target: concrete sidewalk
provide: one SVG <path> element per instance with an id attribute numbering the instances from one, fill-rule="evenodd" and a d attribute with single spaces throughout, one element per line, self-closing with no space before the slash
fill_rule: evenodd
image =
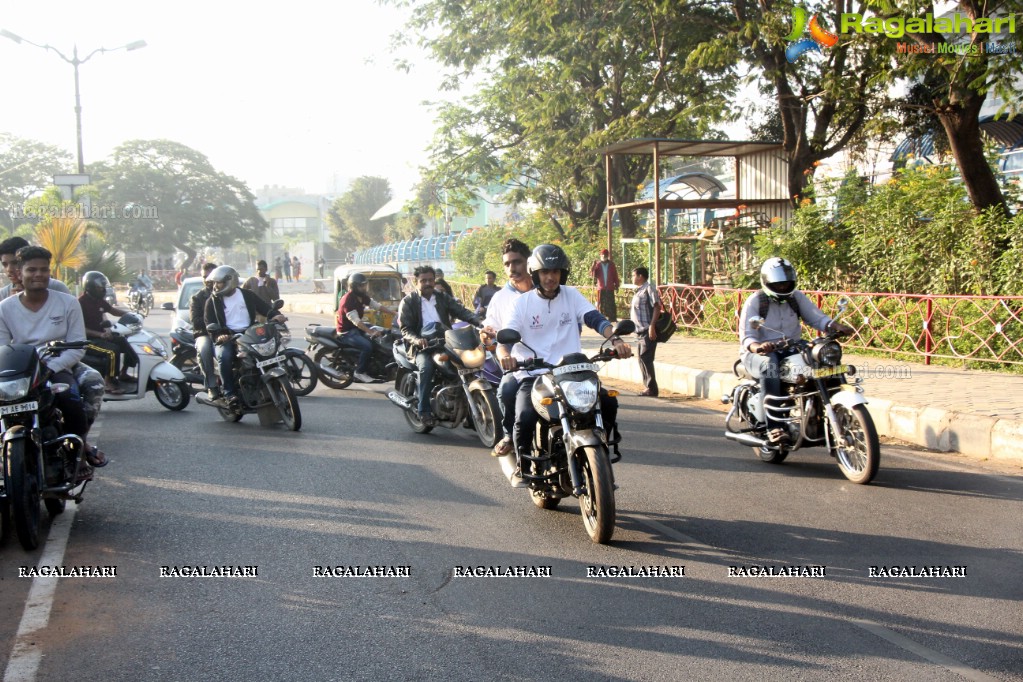
<path id="1" fill-rule="evenodd" d="M 863 377 L 868 406 L 880 434 L 934 450 L 960 453 L 979 458 L 992 458 L 1023 465 L 1023 377 L 995 372 L 959 369 L 866 356 L 846 355 L 845 361 L 858 367 L 858 376 Z M 681 333 L 657 348 L 655 365 L 660 391 L 717 401 L 737 383 L 731 367 L 738 357 L 738 342 L 725 342 L 688 337 Z M 310 282 L 281 284 L 286 312 L 333 316 L 333 293 L 311 293 L 314 285 Z M 608 362 L 600 372 L 607 377 L 641 385 L 638 360 Z M 598 337 L 587 330 L 584 336 L 584 347 L 590 351 L 599 345 Z M 173 292 L 159 292 L 157 301 L 172 300 Z"/>

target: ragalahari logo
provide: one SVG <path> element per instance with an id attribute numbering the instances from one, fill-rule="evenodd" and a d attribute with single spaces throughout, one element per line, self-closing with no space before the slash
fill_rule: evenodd
<path id="1" fill-rule="evenodd" d="M 809 22 L 809 38 L 802 36 L 807 28 L 807 12 L 803 7 L 793 6 L 793 22 L 792 31 L 785 39 L 793 42 L 786 49 L 786 57 L 789 63 L 794 63 L 800 56 L 809 51 L 820 51 L 821 47 L 833 47 L 838 41 L 838 36 L 824 29 L 819 25 L 816 14 L 812 16 Z"/>

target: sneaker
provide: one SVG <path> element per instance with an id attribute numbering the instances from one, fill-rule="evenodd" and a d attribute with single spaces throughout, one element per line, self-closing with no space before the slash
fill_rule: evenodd
<path id="1" fill-rule="evenodd" d="M 222 394 L 221 389 L 217 387 L 207 389 L 207 393 L 209 400 L 214 401 L 218 401 L 222 399 Z"/>
<path id="2" fill-rule="evenodd" d="M 375 383 L 376 380 L 371 376 L 364 373 L 356 372 L 352 375 L 358 382 L 365 383 Z"/>
<path id="3" fill-rule="evenodd" d="M 419 415 L 419 419 L 424 427 L 432 427 L 436 425 L 437 421 L 435 417 L 432 414 L 428 413 Z"/>

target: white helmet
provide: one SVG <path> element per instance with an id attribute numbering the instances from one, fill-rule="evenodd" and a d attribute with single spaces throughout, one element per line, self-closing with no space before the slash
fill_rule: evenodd
<path id="1" fill-rule="evenodd" d="M 765 261 L 761 269 L 761 277 L 762 289 L 767 296 L 779 299 L 786 299 L 795 291 L 797 279 L 795 269 L 789 261 L 779 257 L 774 257 Z"/>

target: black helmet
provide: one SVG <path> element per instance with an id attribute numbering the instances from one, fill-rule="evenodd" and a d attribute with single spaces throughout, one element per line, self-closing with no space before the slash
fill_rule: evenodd
<path id="1" fill-rule="evenodd" d="M 541 244 L 534 249 L 527 261 L 527 271 L 530 275 L 535 287 L 540 288 L 539 275 L 539 270 L 561 270 L 560 285 L 566 284 L 570 268 L 569 258 L 561 248 L 555 245 Z"/>
<path id="2" fill-rule="evenodd" d="M 107 288 L 109 285 L 109 281 L 103 273 L 98 271 L 89 271 L 83 275 L 82 284 L 83 289 L 86 294 L 94 298 L 101 300 L 105 298 Z"/>
<path id="3" fill-rule="evenodd" d="M 354 272 L 349 276 L 348 281 L 348 289 L 354 289 L 355 286 L 365 284 L 368 282 L 366 275 L 360 272 Z"/>
<path id="4" fill-rule="evenodd" d="M 212 295 L 217 296 L 230 296 L 239 287 L 239 277 L 237 271 L 231 266 L 223 265 L 214 269 L 206 278 L 206 282 L 213 282 L 214 286 Z M 218 290 L 216 286 L 217 283 L 221 283 L 222 287 Z"/>
<path id="5" fill-rule="evenodd" d="M 763 265 L 761 271 L 761 277 L 762 289 L 767 296 L 774 298 L 786 299 L 795 291 L 797 279 L 795 269 L 789 261 L 779 257 L 767 259 Z"/>

